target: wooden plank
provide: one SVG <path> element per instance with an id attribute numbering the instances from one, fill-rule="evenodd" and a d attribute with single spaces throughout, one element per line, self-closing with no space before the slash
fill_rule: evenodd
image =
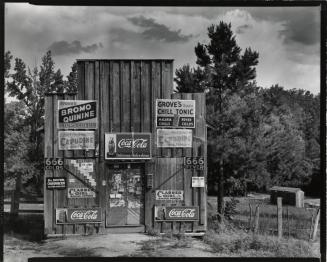
<path id="1" fill-rule="evenodd" d="M 122 102 L 121 100 L 122 106 L 122 112 L 123 112 L 121 117 L 122 127 L 122 132 L 130 132 L 131 130 L 131 97 L 130 76 L 130 63 L 128 62 L 124 62 L 121 67 L 122 67 L 121 75 L 121 79 L 122 97 L 121 95 Z"/>
<path id="2" fill-rule="evenodd" d="M 181 148 L 174 148 L 172 151 L 172 155 L 175 157 L 182 157 L 183 155 L 183 149 Z M 182 99 L 182 94 L 180 93 L 175 93 L 171 95 L 172 99 Z"/>
<path id="3" fill-rule="evenodd" d="M 103 220 L 101 224 L 102 230 L 105 226 L 106 204 L 107 194 L 106 196 L 107 190 L 107 183 L 104 185 L 102 185 L 102 181 L 106 181 L 107 167 L 104 161 L 104 151 L 105 153 L 104 136 L 105 132 L 109 132 L 110 130 L 109 122 L 110 114 L 109 110 L 110 106 L 108 102 L 109 100 L 109 71 L 110 67 L 109 62 L 103 62 L 103 60 L 100 64 L 100 90 L 99 94 L 100 112 L 101 125 L 99 127 L 100 133 L 99 138 L 100 136 L 100 154 L 99 161 L 100 165 L 99 176 L 99 181 L 98 181 L 100 189 L 100 193 L 101 197 L 99 199 L 99 205 L 102 209 L 102 214 Z"/>
<path id="4" fill-rule="evenodd" d="M 78 69 L 77 73 L 78 75 L 78 87 L 77 100 L 84 100 L 85 98 L 85 63 L 83 62 L 78 62 Z M 78 158 L 83 157 L 84 157 L 84 150 L 74 150 L 74 157 Z"/>
<path id="5" fill-rule="evenodd" d="M 282 199 L 281 197 L 277 197 L 277 217 L 278 233 L 278 239 L 281 239 L 283 235 L 282 228 Z"/>
<path id="6" fill-rule="evenodd" d="M 160 77 L 160 72 L 158 69 L 158 65 L 159 64 L 152 60 L 151 65 L 151 80 L 152 100 L 152 106 L 151 104 L 153 114 L 152 115 L 152 139 L 153 137 L 152 144 L 152 155 L 153 157 L 158 156 L 160 156 L 161 149 L 157 148 L 157 143 L 156 138 L 157 140 L 156 127 L 156 108 L 155 103 L 156 105 L 156 99 L 158 99 L 160 94 L 160 80 L 159 75 Z"/>
<path id="7" fill-rule="evenodd" d="M 62 96 L 58 97 L 57 95 L 54 95 L 52 100 L 53 104 L 53 153 L 53 157 L 56 158 L 63 157 L 63 153 L 60 149 L 59 151 L 58 132 L 58 124 L 57 120 L 58 116 L 58 100 L 62 99 L 63 97 Z M 55 231 L 56 234 L 62 232 L 63 225 L 57 225 L 55 219 L 55 209 L 58 208 L 63 207 L 63 193 L 65 193 L 58 190 L 54 190 L 53 195 L 53 203 L 54 213 L 53 224 Z M 63 171 L 58 170 L 54 170 L 54 177 L 59 177 L 63 175 Z"/>
<path id="8" fill-rule="evenodd" d="M 112 83 L 111 89 L 112 91 L 113 97 L 112 102 L 113 100 L 113 120 L 112 118 L 113 124 L 113 128 L 114 132 L 121 132 L 121 112 L 120 93 L 121 89 L 120 82 L 120 66 L 119 62 L 112 62 L 112 71 L 110 72 Z"/>
<path id="9" fill-rule="evenodd" d="M 150 63 L 146 61 L 142 63 L 141 84 L 141 93 L 142 113 L 141 121 L 142 125 L 142 132 L 150 132 L 151 130 L 151 117 L 152 109 L 151 105 L 152 101 L 151 102 L 151 97 L 150 74 Z"/>
<path id="10" fill-rule="evenodd" d="M 152 188 L 148 188 L 147 182 L 145 178 L 145 196 L 144 200 L 145 214 L 144 222 L 145 222 L 146 229 L 154 227 L 153 226 L 153 221 L 152 208 L 154 205 L 154 203 L 152 195 L 154 193 L 154 189 Z M 151 174 L 155 175 L 155 167 L 154 163 L 148 162 L 149 163 L 145 163 L 145 177 L 147 174 Z"/>
<path id="11" fill-rule="evenodd" d="M 131 106 L 133 111 L 132 119 L 131 120 L 133 125 L 132 126 L 132 132 L 140 132 L 141 130 L 141 100 L 140 102 L 141 96 L 141 90 L 140 83 L 141 79 L 140 77 L 141 73 L 140 68 L 140 61 L 132 63 L 132 74 L 133 72 L 132 79 L 132 92 L 131 96 L 132 104 Z"/>
<path id="12" fill-rule="evenodd" d="M 45 158 L 53 157 L 53 147 L 52 143 L 53 135 L 53 101 L 52 103 L 53 96 L 45 96 L 45 118 L 44 123 L 45 127 L 44 144 L 44 154 Z M 53 190 L 46 190 L 46 183 L 44 183 L 44 220 L 45 234 L 53 234 L 52 226 L 53 222 Z M 53 170 L 45 170 L 45 182 L 47 177 L 53 177 Z"/>
<path id="13" fill-rule="evenodd" d="M 161 61 L 161 98 L 169 99 L 171 95 L 170 88 L 169 90 L 170 84 L 169 73 L 169 69 L 165 61 Z M 162 148 L 162 156 L 169 157 L 171 157 L 173 148 Z"/>

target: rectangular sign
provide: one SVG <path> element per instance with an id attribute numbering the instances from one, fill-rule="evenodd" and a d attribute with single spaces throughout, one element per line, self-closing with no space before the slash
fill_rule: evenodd
<path id="1" fill-rule="evenodd" d="M 98 124 L 97 123 L 97 100 L 58 100 L 58 129 L 97 129 Z"/>
<path id="2" fill-rule="evenodd" d="M 89 188 L 68 188 L 68 198 L 95 198 L 96 196 L 95 192 L 93 191 Z"/>
<path id="3" fill-rule="evenodd" d="M 192 177 L 192 187 L 205 187 L 205 182 L 204 177 Z"/>
<path id="4" fill-rule="evenodd" d="M 194 221 L 199 220 L 199 207 L 197 206 L 183 206 L 179 207 L 174 206 L 170 207 L 166 207 L 165 214 L 165 220 L 169 220 L 182 221 L 180 220 L 186 221 L 186 220 L 190 221 Z"/>
<path id="5" fill-rule="evenodd" d="M 105 133 L 105 159 L 109 160 L 112 159 L 151 159 L 151 133 Z"/>
<path id="6" fill-rule="evenodd" d="M 204 157 L 184 157 L 184 168 L 188 169 L 203 170 L 204 170 Z"/>
<path id="7" fill-rule="evenodd" d="M 183 200 L 184 191 L 182 190 L 156 190 L 156 200 Z"/>
<path id="8" fill-rule="evenodd" d="M 53 189 L 65 189 L 66 187 L 66 178 L 64 177 L 50 177 L 46 178 L 46 188 L 50 190 Z"/>
<path id="9" fill-rule="evenodd" d="M 57 208 L 56 211 L 56 222 L 57 224 L 70 223 L 76 224 L 83 223 L 97 223 L 101 222 L 101 208 Z"/>
<path id="10" fill-rule="evenodd" d="M 157 147 L 161 147 L 165 148 L 169 147 L 170 148 L 176 148 L 180 147 L 181 148 L 188 147 L 192 147 L 192 130 L 186 129 L 157 129 Z"/>
<path id="11" fill-rule="evenodd" d="M 195 100 L 189 100 L 167 99 L 156 99 L 156 123 L 157 127 L 176 128 L 176 127 L 187 128 L 195 128 Z"/>
<path id="12" fill-rule="evenodd" d="M 63 169 L 63 166 L 64 162 L 62 158 L 46 158 L 44 159 L 45 169 L 48 170 L 52 170 L 57 169 L 55 170 L 62 169 Z"/>
<path id="13" fill-rule="evenodd" d="M 90 150 L 95 149 L 95 135 L 94 131 L 58 131 L 59 146 L 59 150 Z"/>

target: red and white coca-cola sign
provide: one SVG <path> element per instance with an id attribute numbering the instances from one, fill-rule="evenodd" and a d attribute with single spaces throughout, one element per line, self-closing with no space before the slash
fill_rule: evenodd
<path id="1" fill-rule="evenodd" d="M 90 208 L 88 209 L 68 209 L 67 220 L 68 223 L 84 223 L 97 222 L 101 222 L 101 209 L 99 208 Z"/>
<path id="2" fill-rule="evenodd" d="M 151 159 L 151 133 L 105 133 L 105 159 L 109 160 L 112 159 Z"/>
<path id="3" fill-rule="evenodd" d="M 195 221 L 199 219 L 199 209 L 197 206 L 187 207 L 189 206 L 177 207 L 173 206 L 175 207 L 166 207 L 165 218 L 167 220 L 184 220 Z"/>

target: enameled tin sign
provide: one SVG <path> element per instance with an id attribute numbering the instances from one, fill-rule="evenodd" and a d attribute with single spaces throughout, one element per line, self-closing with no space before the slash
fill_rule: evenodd
<path id="1" fill-rule="evenodd" d="M 66 189 L 66 178 L 64 177 L 47 177 L 46 180 L 46 187 L 48 190 L 55 189 L 59 190 L 60 189 Z"/>
<path id="2" fill-rule="evenodd" d="M 155 196 L 156 194 L 156 200 L 183 200 L 184 191 L 182 190 L 156 190 Z"/>
<path id="3" fill-rule="evenodd" d="M 192 130 L 186 129 L 157 129 L 157 147 L 166 148 L 191 148 L 192 146 Z"/>
<path id="4" fill-rule="evenodd" d="M 95 148 L 95 135 L 94 131 L 58 131 L 59 145 L 59 150 L 94 150 Z"/>
<path id="5" fill-rule="evenodd" d="M 58 129 L 97 129 L 98 125 L 97 120 L 97 100 L 58 100 Z"/>
<path id="6" fill-rule="evenodd" d="M 167 99 L 156 99 L 156 127 L 175 128 L 195 128 L 195 100 L 189 100 Z"/>
<path id="7" fill-rule="evenodd" d="M 165 214 L 165 220 L 171 220 L 182 221 L 180 220 L 186 221 L 186 220 L 190 221 L 194 221 L 199 220 L 199 207 L 197 206 L 184 206 L 180 207 L 173 206 L 169 207 L 166 207 Z"/>
<path id="8" fill-rule="evenodd" d="M 151 133 L 105 133 L 105 160 L 122 159 L 151 159 Z"/>

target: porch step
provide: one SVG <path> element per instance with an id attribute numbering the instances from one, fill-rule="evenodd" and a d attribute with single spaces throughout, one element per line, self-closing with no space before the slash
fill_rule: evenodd
<path id="1" fill-rule="evenodd" d="M 126 226 L 122 227 L 110 227 L 103 229 L 104 233 L 137 233 L 144 233 L 145 231 L 145 226 Z"/>

